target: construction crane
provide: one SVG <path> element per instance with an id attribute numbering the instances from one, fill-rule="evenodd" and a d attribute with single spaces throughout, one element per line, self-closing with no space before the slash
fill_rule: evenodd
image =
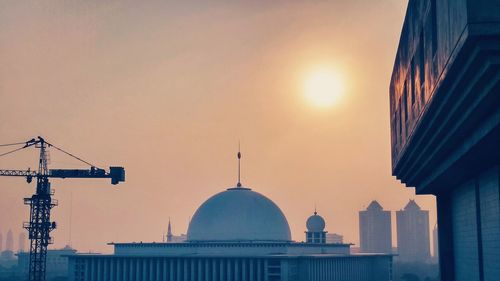
<path id="1" fill-rule="evenodd" d="M 30 206 L 30 221 L 25 223 L 22 226 L 28 230 L 30 242 L 29 281 L 45 281 L 47 246 L 52 243 L 51 231 L 56 228 L 56 223 L 50 220 L 50 210 L 57 205 L 57 200 L 52 198 L 53 192 L 48 178 L 111 178 L 111 184 L 115 185 L 125 180 L 125 171 L 123 167 L 110 167 L 109 171 L 99 168 L 64 150 L 46 141 L 41 137 L 37 137 L 26 142 L 6 144 L 0 145 L 0 147 L 21 145 L 23 146 L 0 155 L 0 157 L 10 154 L 29 147 L 34 147 L 40 149 L 39 158 L 38 171 L 26 170 L 0 170 L 0 176 L 25 177 L 28 183 L 31 183 L 33 179 L 36 179 L 36 192 L 29 198 L 24 198 L 24 203 Z M 90 166 L 89 170 L 75 169 L 48 169 L 48 148 L 53 148 L 66 154 Z"/>

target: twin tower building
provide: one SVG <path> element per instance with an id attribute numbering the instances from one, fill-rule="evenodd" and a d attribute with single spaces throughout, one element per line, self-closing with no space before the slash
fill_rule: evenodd
<path id="1" fill-rule="evenodd" d="M 429 216 L 429 212 L 420 208 L 414 200 L 410 200 L 403 210 L 396 211 L 397 229 L 397 260 L 401 262 L 430 262 Z M 394 252 L 392 248 L 391 217 L 391 211 L 387 211 L 376 201 L 372 201 L 365 211 L 359 211 L 360 242 L 360 252 L 369 253 L 390 253 Z"/>

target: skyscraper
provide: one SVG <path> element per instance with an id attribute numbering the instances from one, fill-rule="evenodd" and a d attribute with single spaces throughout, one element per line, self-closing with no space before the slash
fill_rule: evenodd
<path id="1" fill-rule="evenodd" d="M 11 230 L 9 230 L 7 234 L 6 241 L 6 250 L 9 251 L 14 251 L 14 245 L 13 234 Z"/>
<path id="2" fill-rule="evenodd" d="M 429 212 L 426 210 L 421 210 L 414 200 L 410 200 L 403 210 L 396 212 L 397 224 L 397 237 L 399 260 L 402 262 L 425 262 L 429 260 L 430 256 L 429 222 Z"/>
<path id="3" fill-rule="evenodd" d="M 18 237 L 18 252 L 25 252 L 25 246 L 26 240 L 26 236 L 24 232 L 21 232 Z"/>
<path id="4" fill-rule="evenodd" d="M 392 251 L 391 215 L 390 211 L 384 211 L 382 206 L 378 202 L 374 200 L 369 205 L 366 210 L 359 212 L 360 246 L 360 251 L 367 253 L 391 253 Z"/>

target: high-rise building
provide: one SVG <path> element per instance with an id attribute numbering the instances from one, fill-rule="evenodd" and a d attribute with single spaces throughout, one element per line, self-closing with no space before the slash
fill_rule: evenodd
<path id="1" fill-rule="evenodd" d="M 433 259 L 434 261 L 438 261 L 439 257 L 439 249 L 438 244 L 439 246 L 438 231 L 438 227 L 436 223 L 433 230 Z"/>
<path id="2" fill-rule="evenodd" d="M 14 243 L 13 234 L 11 230 L 9 230 L 6 237 L 6 251 L 10 251 L 13 252 L 14 250 Z"/>
<path id="3" fill-rule="evenodd" d="M 24 232 L 21 232 L 18 237 L 18 252 L 25 252 L 25 246 L 26 240 L 26 236 Z"/>
<path id="4" fill-rule="evenodd" d="M 397 226 L 397 233 L 398 255 L 397 259 L 402 262 L 425 262 L 429 261 L 430 257 L 429 221 L 429 212 L 426 210 L 421 210 L 414 200 L 410 200 L 404 209 L 396 212 Z"/>
<path id="5" fill-rule="evenodd" d="M 392 253 L 392 243 L 391 220 L 391 211 L 384 211 L 382 206 L 378 202 L 374 200 L 369 205 L 366 210 L 359 212 L 360 246 L 360 251 L 367 253 Z"/>
<path id="6" fill-rule="evenodd" d="M 390 94 L 391 143 L 392 151 L 392 173 L 407 186 L 414 187 L 417 194 L 432 194 L 436 196 L 439 243 L 440 274 L 443 281 L 465 280 L 470 281 L 497 281 L 500 275 L 500 165 L 500 6 L 498 0 L 421 0 L 409 1 L 394 64 L 389 90 Z"/>
<path id="7" fill-rule="evenodd" d="M 326 243 L 341 244 L 343 244 L 343 235 L 335 233 L 327 233 L 326 236 Z"/>

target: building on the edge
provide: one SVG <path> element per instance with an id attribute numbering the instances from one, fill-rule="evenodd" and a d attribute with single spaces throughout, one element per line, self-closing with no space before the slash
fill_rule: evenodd
<path id="1" fill-rule="evenodd" d="M 409 201 L 403 210 L 396 211 L 397 235 L 397 243 L 398 255 L 396 260 L 402 262 L 430 262 L 429 212 L 426 210 L 422 210 L 414 200 L 409 200 Z"/>
<path id="2" fill-rule="evenodd" d="M 390 106 L 392 161 L 392 172 L 402 183 L 415 188 L 416 194 L 432 194 L 436 196 L 438 224 L 440 274 L 443 281 L 465 280 L 470 281 L 497 281 L 500 273 L 500 171 L 500 0 L 410 0 L 408 6 L 393 69 L 390 86 Z"/>
<path id="3" fill-rule="evenodd" d="M 360 246 L 360 251 L 367 253 L 392 253 L 391 211 L 384 211 L 382 206 L 375 200 L 368 205 L 367 209 L 359 212 L 359 224 Z"/>
<path id="4" fill-rule="evenodd" d="M 75 254 L 77 251 L 69 246 L 67 246 L 61 249 L 48 250 L 46 258 L 46 280 L 50 280 L 60 278 L 68 278 L 68 257 Z M 29 271 L 29 266 L 30 252 L 17 252 L 18 260 L 18 265 L 19 275 L 24 279 L 22 280 L 27 280 Z"/>
<path id="5" fill-rule="evenodd" d="M 239 184 L 211 197 L 200 206 L 190 221 L 186 242 L 176 243 L 110 243 L 114 248 L 114 255 L 97 255 L 77 254 L 69 257 L 69 281 L 130 280 L 204 280 L 265 281 L 336 280 L 387 281 L 392 280 L 392 255 L 380 254 L 366 254 L 354 255 L 350 254 L 350 244 L 328 244 L 324 238 L 324 220 L 316 214 L 308 226 L 308 232 L 315 233 L 310 243 L 292 241 L 290 230 L 286 217 L 275 203 L 261 194 Z"/>

